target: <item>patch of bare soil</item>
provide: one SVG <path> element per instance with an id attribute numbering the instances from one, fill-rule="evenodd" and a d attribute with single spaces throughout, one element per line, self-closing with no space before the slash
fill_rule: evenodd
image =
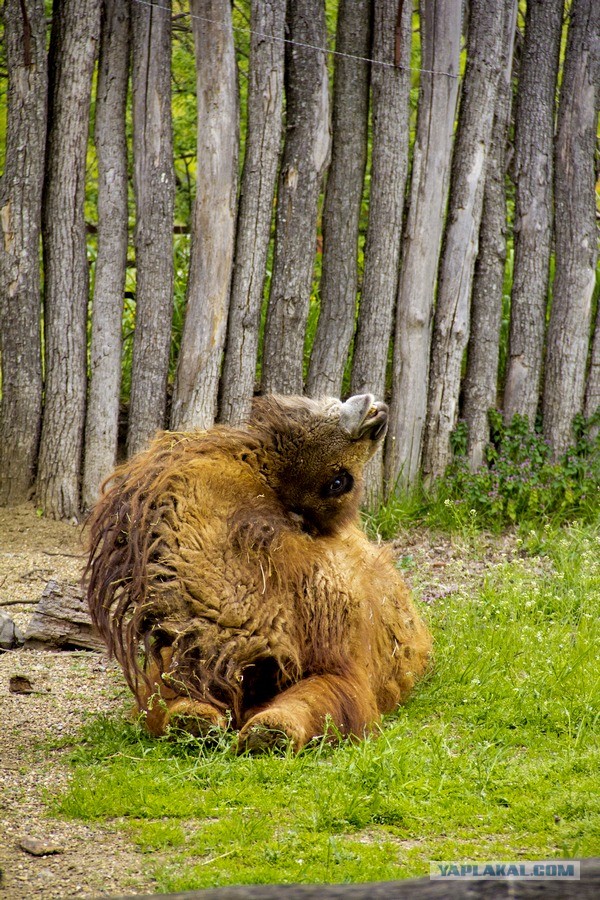
<path id="1" fill-rule="evenodd" d="M 393 550 L 403 575 L 417 596 L 425 603 L 430 605 L 456 594 L 464 596 L 478 589 L 486 577 L 505 564 L 527 556 L 516 533 L 511 532 L 500 535 L 481 533 L 465 536 L 420 530 L 402 532 L 392 543 Z M 550 561 L 543 557 L 527 557 L 527 569 L 540 575 L 548 569 Z"/>
<path id="2" fill-rule="evenodd" d="M 147 872 L 147 859 L 129 842 L 117 824 L 90 825 L 53 818 L 48 812 L 48 798 L 64 789 L 69 777 L 68 756 L 77 741 L 81 724 L 99 712 L 121 711 L 127 691 L 120 671 L 99 653 L 29 650 L 0 653 L 0 900 L 27 900 L 31 898 L 84 898 L 153 892 L 153 884 Z M 0 511 L 0 606 L 23 631 L 48 580 L 75 585 L 81 577 L 83 554 L 80 528 L 38 517 L 32 505 Z M 520 554 L 514 537 L 495 538 L 478 536 L 468 540 L 420 532 L 402 534 L 393 544 L 400 566 L 417 594 L 428 604 L 478 586 L 488 571 Z M 9 680 L 17 674 L 30 680 L 33 693 L 10 693 Z M 25 838 L 41 842 L 37 850 L 58 851 L 35 857 L 21 846 Z"/>

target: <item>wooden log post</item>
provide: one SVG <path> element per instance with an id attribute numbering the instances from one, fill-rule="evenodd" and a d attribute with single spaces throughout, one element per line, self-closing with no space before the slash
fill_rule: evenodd
<path id="1" fill-rule="evenodd" d="M 50 579 L 28 625 L 24 636 L 26 649 L 72 649 L 77 648 L 101 651 L 105 649 L 105 644 L 93 626 L 83 590 L 75 585 L 65 585 Z"/>

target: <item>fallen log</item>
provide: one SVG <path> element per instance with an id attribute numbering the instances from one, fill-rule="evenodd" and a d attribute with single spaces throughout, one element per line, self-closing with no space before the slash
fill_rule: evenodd
<path id="1" fill-rule="evenodd" d="M 51 579 L 47 584 L 25 632 L 25 649 L 84 649 L 100 651 L 105 650 L 105 643 L 93 626 L 84 593 L 78 585 L 62 584 Z"/>

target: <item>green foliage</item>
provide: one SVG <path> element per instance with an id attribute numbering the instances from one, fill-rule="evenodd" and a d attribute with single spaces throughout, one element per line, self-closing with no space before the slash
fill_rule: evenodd
<path id="1" fill-rule="evenodd" d="M 508 354 L 510 319 L 511 297 L 514 266 L 514 245 L 512 235 L 507 241 L 507 250 L 505 264 L 502 299 L 502 314 L 499 345 L 498 378 L 499 385 L 505 383 Z M 514 202 L 509 200 L 508 207 L 511 224 L 514 208 Z"/>
<path id="2" fill-rule="evenodd" d="M 509 426 L 504 425 L 500 412 L 490 411 L 491 441 L 487 448 L 485 465 L 475 472 L 471 471 L 466 454 L 467 438 L 466 425 L 460 422 L 453 436 L 454 459 L 444 477 L 427 488 L 421 482 L 408 492 L 399 492 L 378 509 L 364 514 L 368 532 L 386 539 L 394 537 L 401 527 L 417 523 L 469 533 L 487 529 L 497 532 L 515 524 L 525 530 L 542 525 L 555 527 L 571 521 L 595 522 L 600 516 L 600 410 L 587 421 L 581 415 L 575 418 L 573 426 L 575 442 L 561 458 L 554 462 L 549 446 L 540 433 L 529 428 L 527 419 L 516 415 Z"/>
<path id="3" fill-rule="evenodd" d="M 600 682 L 597 675 L 600 633 L 596 607 L 600 583 L 599 530 L 578 525 L 546 537 L 546 560 L 533 566 L 526 557 L 493 568 L 478 592 L 454 592 L 429 606 L 427 613 L 434 636 L 434 668 L 407 706 L 388 718 L 378 738 L 336 747 L 322 740 L 299 755 L 235 756 L 233 735 L 226 735 L 211 746 L 186 736 L 154 741 L 137 726 L 99 716 L 86 728 L 73 758 L 73 777 L 65 793 L 54 801 L 54 812 L 63 816 L 117 822 L 147 856 L 160 891 L 180 891 L 233 883 L 356 881 L 390 879 L 427 873 L 429 859 L 464 859 L 574 857 L 594 854 L 600 838 L 600 801 L 596 787 L 600 750 Z"/>
<path id="4" fill-rule="evenodd" d="M 194 42 L 189 18 L 185 16 L 174 24 L 172 51 L 172 104 L 173 126 L 173 149 L 176 186 L 175 205 L 175 221 L 183 224 L 190 225 L 192 205 L 195 193 L 197 143 L 196 128 L 197 119 Z M 182 16 L 185 4 L 178 2 L 173 11 Z"/>
<path id="5" fill-rule="evenodd" d="M 174 299 L 169 369 L 169 384 L 174 381 L 181 342 L 185 317 L 187 278 L 189 268 L 191 244 L 191 238 L 190 234 L 177 235 L 174 242 Z"/>
<path id="6" fill-rule="evenodd" d="M 425 489 L 420 481 L 409 489 L 400 489 L 389 497 L 385 502 L 370 506 L 362 511 L 362 519 L 364 528 L 371 539 L 378 540 L 393 540 L 404 527 L 436 524 L 433 517 L 434 493 Z"/>
<path id="7" fill-rule="evenodd" d="M 475 512 L 481 526 L 496 530 L 510 524 L 527 525 L 546 522 L 554 524 L 576 519 L 590 521 L 596 517 L 600 508 L 600 443 L 592 435 L 600 420 L 599 413 L 587 422 L 580 415 L 574 422 L 576 442 L 560 460 L 553 461 L 550 446 L 537 431 L 530 430 L 527 419 L 516 415 L 509 426 L 504 425 L 500 412 L 490 411 L 491 439 L 486 455 L 487 465 L 475 473 L 470 471 L 466 456 L 466 435 L 464 427 L 460 426 L 455 434 L 455 460 L 437 490 L 437 500 L 449 500 L 453 507 Z"/>
<path id="8" fill-rule="evenodd" d="M 122 369 L 121 392 L 121 402 L 127 403 L 129 399 L 131 391 L 131 379 L 133 355 L 133 339 L 135 327 L 135 314 L 136 310 L 135 297 L 127 283 L 132 281 L 136 284 L 130 270 L 126 274 L 126 291 L 124 297 L 123 315 L 122 324 Z"/>

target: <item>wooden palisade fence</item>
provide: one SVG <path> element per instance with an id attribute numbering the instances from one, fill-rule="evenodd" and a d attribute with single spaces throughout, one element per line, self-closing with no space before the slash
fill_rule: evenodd
<path id="1" fill-rule="evenodd" d="M 119 453 L 135 453 L 161 428 L 184 429 L 244 421 L 255 391 L 322 393 L 371 392 L 390 401 L 390 429 L 384 453 L 371 464 L 368 483 L 375 493 L 442 476 L 451 458 L 451 436 L 460 417 L 468 424 L 468 454 L 473 469 L 483 465 L 490 407 L 539 423 L 557 458 L 573 442 L 572 419 L 594 414 L 600 404 L 600 314 L 597 303 L 597 211 L 595 162 L 600 94 L 600 2 L 591 0 L 390 0 L 194 0 L 5 0 L 3 9 L 6 135 L 0 190 L 0 504 L 17 504 L 33 494 L 51 517 L 76 517 L 91 505 Z M 196 189 L 185 214 L 178 200 L 182 180 L 175 141 L 182 104 L 197 123 L 197 146 L 184 158 Z M 173 46 L 183 34 L 195 63 L 195 93 L 183 97 L 174 82 Z M 129 388 L 122 388 L 124 297 L 136 301 Z M 174 255 L 174 231 L 192 231 L 184 271 Z M 89 218 L 98 220 L 91 254 Z"/>

